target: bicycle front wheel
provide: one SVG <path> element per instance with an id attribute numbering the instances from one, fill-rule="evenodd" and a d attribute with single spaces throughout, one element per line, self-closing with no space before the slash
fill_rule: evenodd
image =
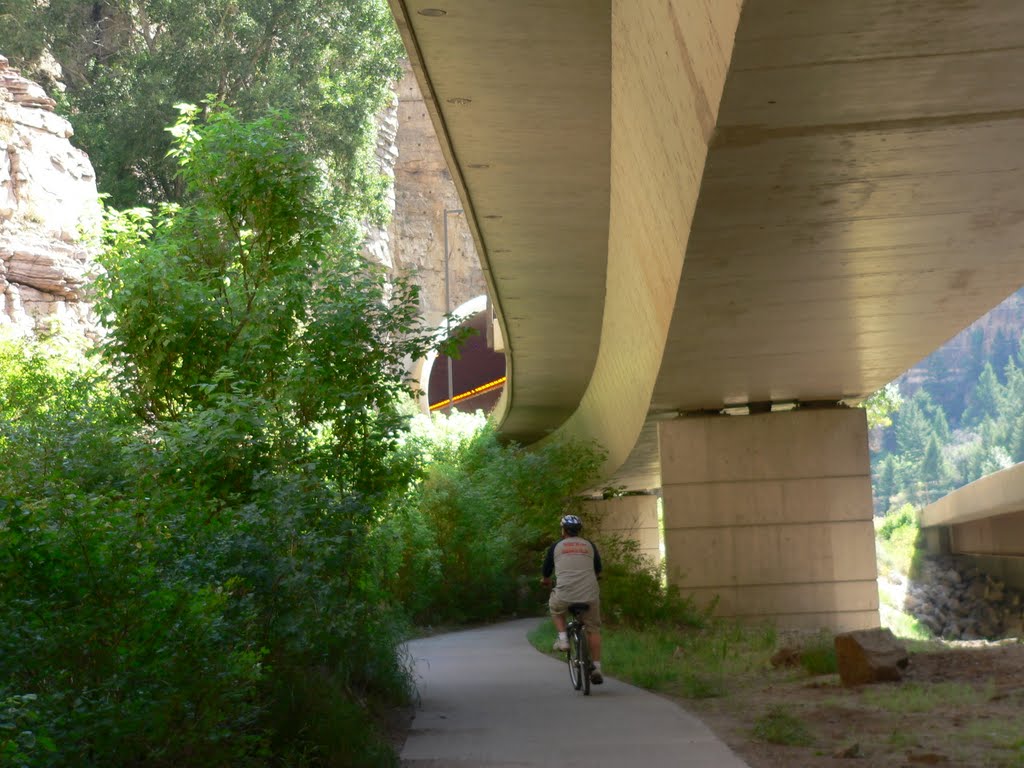
<path id="1" fill-rule="evenodd" d="M 581 640 L 581 633 L 575 629 L 570 629 L 568 636 L 568 641 L 569 647 L 567 653 L 567 660 L 569 669 L 570 679 L 574 689 L 578 691 L 583 686 L 586 675 L 586 670 L 581 655 L 584 643 Z"/>

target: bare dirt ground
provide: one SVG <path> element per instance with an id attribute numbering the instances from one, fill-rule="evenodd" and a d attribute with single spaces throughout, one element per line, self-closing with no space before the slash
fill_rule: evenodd
<path id="1" fill-rule="evenodd" d="M 702 718 L 721 738 L 753 768 L 893 767 L 935 765 L 962 768 L 1024 768 L 1024 645 L 1017 643 L 1001 645 L 962 645 L 912 654 L 903 681 L 844 689 L 835 675 L 812 677 L 800 668 L 767 670 L 729 683 L 730 695 L 714 699 L 679 701 L 687 710 Z M 753 735 L 756 722 L 770 712 L 789 714 L 805 727 L 810 743 L 805 746 L 775 745 Z"/>

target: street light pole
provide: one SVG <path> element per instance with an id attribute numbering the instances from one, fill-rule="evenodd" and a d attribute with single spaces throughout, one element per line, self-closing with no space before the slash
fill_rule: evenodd
<path id="1" fill-rule="evenodd" d="M 449 215 L 463 214 L 463 209 L 449 209 L 445 208 L 443 218 L 444 258 L 445 313 L 446 319 L 446 338 L 450 338 L 451 330 L 450 282 L 449 267 L 450 260 L 448 219 Z M 447 362 L 448 406 L 447 410 L 450 414 L 453 404 L 453 362 L 451 356 L 446 354 Z"/>

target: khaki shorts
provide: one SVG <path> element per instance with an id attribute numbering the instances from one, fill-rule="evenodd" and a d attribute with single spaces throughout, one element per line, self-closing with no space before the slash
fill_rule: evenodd
<path id="1" fill-rule="evenodd" d="M 588 631 L 599 633 L 601 626 L 600 603 L 599 599 L 588 601 L 590 608 L 582 614 L 583 622 Z M 556 593 L 552 591 L 549 598 L 549 608 L 552 615 L 566 615 L 570 603 L 561 600 L 556 597 Z"/>

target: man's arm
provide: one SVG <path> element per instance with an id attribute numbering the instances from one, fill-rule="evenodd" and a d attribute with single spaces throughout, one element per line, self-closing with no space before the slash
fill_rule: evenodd
<path id="1" fill-rule="evenodd" d="M 551 577 L 554 572 L 554 552 L 557 542 L 549 547 L 544 560 L 542 568 L 542 576 L 541 583 L 545 586 L 550 586 L 551 582 Z"/>
<path id="2" fill-rule="evenodd" d="M 600 556 L 598 549 L 592 541 L 591 543 L 594 553 L 594 568 L 595 574 L 599 577 L 602 571 L 602 564 Z"/>

